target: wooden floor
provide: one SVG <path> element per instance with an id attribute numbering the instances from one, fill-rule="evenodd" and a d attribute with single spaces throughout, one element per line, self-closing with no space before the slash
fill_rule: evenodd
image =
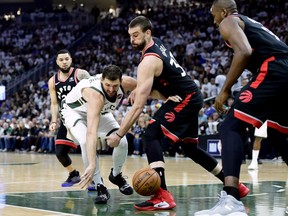
<path id="1" fill-rule="evenodd" d="M 115 216 L 130 215 L 180 216 L 193 215 L 196 211 L 212 207 L 217 199 L 217 195 L 222 188 L 221 182 L 201 167 L 190 160 L 186 158 L 182 158 L 166 157 L 166 176 L 168 186 L 176 201 L 177 206 L 174 210 L 168 211 L 161 211 L 141 212 L 134 209 L 133 204 L 139 202 L 144 201 L 148 197 L 143 197 L 135 193 L 130 196 L 122 195 L 116 187 L 109 182 L 108 177 L 112 164 L 112 158 L 108 155 L 100 155 L 100 164 L 103 178 L 111 194 L 111 198 L 106 205 L 96 205 L 93 203 L 96 193 L 83 190 L 77 185 L 69 188 L 62 188 L 61 184 L 67 177 L 66 171 L 53 154 L 23 153 L 8 153 L 0 152 L 0 216 L 33 216 L 82 215 L 86 216 L 93 215 L 107 215 Z M 287 216 L 284 211 L 288 205 L 288 171 L 287 167 L 283 162 L 267 160 L 263 165 L 259 165 L 259 171 L 247 171 L 248 162 L 242 165 L 241 179 L 251 190 L 250 194 L 242 200 L 249 215 L 270 216 Z M 129 156 L 123 170 L 123 174 L 128 176 L 127 181 L 132 184 L 131 180 L 134 173 L 137 169 L 147 166 L 147 162 L 146 158 Z M 72 154 L 71 156 L 75 167 L 83 173 L 83 166 L 80 154 Z"/>

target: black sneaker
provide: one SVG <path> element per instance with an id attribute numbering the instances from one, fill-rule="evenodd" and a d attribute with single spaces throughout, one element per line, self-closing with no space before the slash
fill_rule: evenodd
<path id="1" fill-rule="evenodd" d="M 79 183 L 81 179 L 80 180 L 80 175 L 78 171 L 74 171 L 70 173 L 67 179 L 64 183 L 61 184 L 62 187 L 70 187 L 77 183 Z"/>
<path id="2" fill-rule="evenodd" d="M 126 195 L 130 195 L 133 194 L 133 190 L 132 188 L 123 177 L 122 174 L 122 172 L 117 175 L 118 176 L 113 176 L 113 169 L 112 167 L 109 177 L 110 182 L 111 182 L 119 187 L 120 192 Z"/>
<path id="3" fill-rule="evenodd" d="M 101 184 L 97 184 L 97 189 L 96 187 L 97 193 L 97 197 L 95 199 L 94 203 L 97 204 L 106 204 L 108 200 L 110 197 L 110 195 L 107 189 L 104 185 Z"/>

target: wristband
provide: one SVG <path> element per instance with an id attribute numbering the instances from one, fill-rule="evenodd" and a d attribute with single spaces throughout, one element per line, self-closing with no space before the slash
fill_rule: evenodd
<path id="1" fill-rule="evenodd" d="M 123 138 L 125 136 L 120 136 L 117 132 L 115 133 L 119 138 Z"/>
<path id="2" fill-rule="evenodd" d="M 50 125 L 53 124 L 57 124 L 57 122 L 51 122 Z"/>

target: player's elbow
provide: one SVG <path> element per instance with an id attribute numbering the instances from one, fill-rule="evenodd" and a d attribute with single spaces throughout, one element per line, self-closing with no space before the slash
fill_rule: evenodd
<path id="1" fill-rule="evenodd" d="M 251 57 L 252 53 L 252 48 L 251 47 L 247 47 L 247 48 L 241 50 L 241 55 L 245 58 L 249 59 Z"/>

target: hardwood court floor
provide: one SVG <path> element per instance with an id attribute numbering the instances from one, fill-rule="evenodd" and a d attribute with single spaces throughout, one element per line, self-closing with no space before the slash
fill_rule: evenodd
<path id="1" fill-rule="evenodd" d="M 100 165 L 103 178 L 111 194 L 111 198 L 106 205 L 95 205 L 93 202 L 97 192 L 88 192 L 81 189 L 78 185 L 68 188 L 62 188 L 61 184 L 67 177 L 66 171 L 58 161 L 54 154 L 20 153 L 8 153 L 0 152 L 0 216 L 46 216 L 81 215 L 88 216 L 92 215 L 99 216 L 105 215 L 110 216 L 127 216 L 135 215 L 142 216 L 146 215 L 163 216 L 187 216 L 193 215 L 196 211 L 212 207 L 217 199 L 217 195 L 222 188 L 221 182 L 201 167 L 187 158 L 180 158 L 166 157 L 166 176 L 167 184 L 176 201 L 177 206 L 174 210 L 166 211 L 159 211 L 143 212 L 135 210 L 133 204 L 139 202 L 144 201 L 148 197 L 143 197 L 135 193 L 129 197 L 121 194 L 117 187 L 109 182 L 108 177 L 112 164 L 112 157 L 108 155 L 100 155 Z M 251 190 L 250 194 L 242 200 L 249 215 L 270 216 L 288 216 L 285 212 L 285 209 L 288 204 L 288 171 L 287 167 L 284 163 L 277 161 L 270 161 L 266 160 L 263 165 L 259 165 L 259 171 L 248 171 L 247 167 L 249 163 L 242 165 L 241 179 Z M 127 161 L 123 169 L 123 174 L 128 176 L 127 181 L 131 184 L 132 176 L 137 169 L 147 166 L 147 162 L 146 158 L 128 156 Z M 71 156 L 75 167 L 83 173 L 82 160 L 80 154 L 72 154 Z"/>

